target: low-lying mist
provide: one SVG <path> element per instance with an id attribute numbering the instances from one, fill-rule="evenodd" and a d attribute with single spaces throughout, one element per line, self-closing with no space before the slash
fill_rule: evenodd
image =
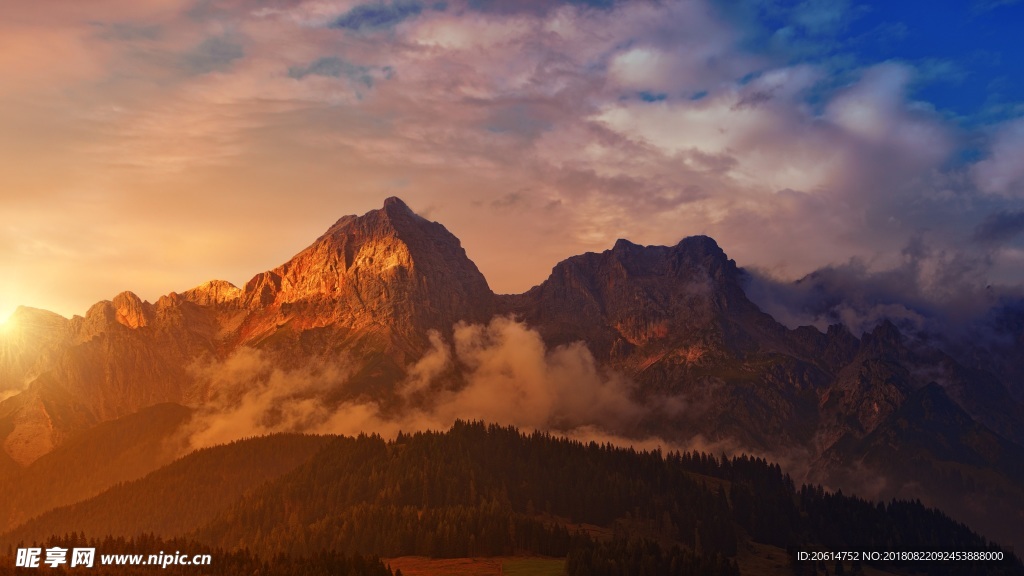
<path id="1" fill-rule="evenodd" d="M 332 400 L 349 385 L 357 367 L 355 359 L 344 357 L 314 361 L 290 370 L 278 366 L 270 355 L 253 348 L 241 348 L 223 361 L 205 361 L 190 368 L 199 385 L 208 390 L 207 400 L 200 404 L 179 438 L 182 453 L 247 437 L 286 432 L 351 435 L 375 433 L 391 440 L 401 431 L 446 430 L 458 419 L 513 425 L 525 431 L 547 431 L 581 441 L 604 443 L 646 450 L 697 450 L 716 455 L 751 455 L 777 463 L 799 481 L 808 478 L 814 456 L 804 447 L 778 447 L 772 452 L 753 449 L 732 438 L 668 437 L 641 432 L 644 421 L 664 421 L 702 410 L 677 397 L 655 397 L 640 401 L 636 399 L 637 384 L 624 374 L 600 365 L 583 342 L 548 348 L 538 331 L 515 319 L 499 316 L 484 324 L 457 324 L 450 340 L 433 330 L 429 335 L 430 348 L 416 361 L 407 366 L 405 379 L 397 383 L 394 397 Z M 863 496 L 872 497 L 891 490 L 892 486 L 878 486 L 877 474 L 871 475 L 875 482 L 856 482 Z"/>
<path id="2" fill-rule="evenodd" d="M 582 341 L 549 349 L 537 331 L 510 317 L 496 317 L 487 324 L 456 324 L 450 341 L 434 330 L 429 335 L 430 347 L 422 357 L 407 367 L 405 379 L 397 384 L 394 399 L 362 398 L 351 400 L 331 400 L 349 384 L 356 367 L 354 359 L 345 357 L 314 361 L 294 369 L 278 367 L 268 354 L 252 348 L 240 348 L 225 360 L 200 362 L 190 368 L 201 389 L 209 391 L 184 432 L 183 448 L 188 451 L 251 436 L 283 432 L 344 434 L 375 433 L 389 439 L 401 431 L 448 429 L 456 419 L 475 420 L 559 433 L 581 440 L 630 445 L 640 448 L 674 448 L 673 444 L 657 437 L 638 437 L 630 433 L 644 418 L 684 409 L 681 404 L 657 400 L 643 403 L 634 400 L 636 384 L 623 374 L 601 367 Z"/>

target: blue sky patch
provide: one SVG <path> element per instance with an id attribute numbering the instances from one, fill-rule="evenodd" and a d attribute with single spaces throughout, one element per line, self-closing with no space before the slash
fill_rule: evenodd
<path id="1" fill-rule="evenodd" d="M 669 96 L 665 93 L 659 93 L 648 91 L 641 91 L 637 95 L 642 101 L 652 103 L 666 100 Z"/>
<path id="2" fill-rule="evenodd" d="M 320 58 L 304 66 L 291 66 L 288 70 L 288 76 L 299 81 L 309 76 L 316 76 L 338 78 L 347 78 L 355 83 L 368 87 L 373 87 L 376 77 L 390 78 L 393 72 L 392 68 L 388 66 L 382 67 L 359 65 L 337 57 L 331 56 Z"/>
<path id="3" fill-rule="evenodd" d="M 381 2 L 358 5 L 340 17 L 334 22 L 333 27 L 358 31 L 371 31 L 391 28 L 405 20 L 419 15 L 423 10 L 423 6 L 419 1 L 397 0 L 390 3 Z"/>
<path id="4" fill-rule="evenodd" d="M 967 125 L 999 121 L 1020 113 L 1012 104 L 1024 100 L 1024 76 L 1018 72 L 1019 62 L 1024 61 L 1024 44 L 1019 39 L 1024 20 L 1024 2 L 1012 0 L 939 0 L 926 4 L 914 2 L 860 2 L 813 0 L 715 0 L 719 12 L 743 31 L 741 46 L 747 51 L 772 57 L 783 64 L 808 63 L 825 67 L 833 78 L 853 78 L 857 69 L 884 61 L 898 61 L 915 70 L 910 87 L 910 98 L 930 102 L 939 112 L 958 118 Z M 833 82 L 835 88 L 843 82 Z"/>

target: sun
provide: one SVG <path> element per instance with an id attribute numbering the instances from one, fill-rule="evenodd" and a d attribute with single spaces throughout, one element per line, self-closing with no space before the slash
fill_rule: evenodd
<path id="1" fill-rule="evenodd" d="M 5 311 L 0 311 L 0 334 L 4 334 L 10 332 L 14 326 L 15 322 L 12 318 L 13 314 L 13 311 Z"/>

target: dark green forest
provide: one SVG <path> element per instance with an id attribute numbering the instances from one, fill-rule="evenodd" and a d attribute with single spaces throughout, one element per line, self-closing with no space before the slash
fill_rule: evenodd
<path id="1" fill-rule="evenodd" d="M 778 465 L 751 457 L 716 457 L 702 452 L 649 452 L 570 440 L 543 433 L 524 434 L 514 428 L 458 421 L 449 431 L 400 434 L 391 442 L 375 436 L 321 438 L 322 448 L 294 469 L 230 499 L 189 496 L 202 486 L 227 479 L 211 476 L 221 458 L 175 463 L 189 474 L 173 474 L 174 482 L 161 481 L 161 472 L 98 497 L 115 509 L 100 513 L 87 502 L 47 518 L 46 533 L 79 532 L 127 537 L 109 520 L 113 516 L 154 514 L 171 507 L 193 522 L 177 522 L 162 538 L 184 537 L 217 550 L 241 551 L 291 567 L 320 557 L 336 559 L 417 555 L 436 557 L 539 555 L 565 558 L 568 576 L 588 574 L 739 574 L 735 560 L 739 545 L 750 540 L 791 550 L 999 550 L 967 527 L 916 501 L 871 502 L 811 486 L 797 487 Z M 1007 552 L 1003 563 L 943 563 L 941 574 L 1024 574 L 1020 561 Z M 245 452 L 265 450 L 256 439 L 231 445 L 235 459 L 246 462 Z M 883 566 L 928 574 L 938 567 L 922 562 Z M 815 566 L 796 563 L 795 573 L 811 573 Z M 119 498 L 117 490 L 128 488 L 132 498 Z M 15 533 L 4 538 L 5 544 L 16 544 Z M 21 541 L 31 541 L 31 531 L 22 531 Z"/>

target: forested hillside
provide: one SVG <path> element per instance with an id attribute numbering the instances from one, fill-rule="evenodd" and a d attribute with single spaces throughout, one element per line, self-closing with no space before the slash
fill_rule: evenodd
<path id="1" fill-rule="evenodd" d="M 211 519 L 216 513 L 246 492 L 293 469 L 308 459 L 329 442 L 329 437 L 289 434 L 282 434 L 240 441 L 199 451 L 172 463 L 136 481 L 120 484 L 89 500 L 48 512 L 26 523 L 7 535 L 5 542 L 41 540 L 49 535 L 61 535 L 70 532 L 84 532 L 91 535 L 115 535 L 132 536 L 142 533 L 155 533 L 166 537 L 182 534 Z"/>
<path id="2" fill-rule="evenodd" d="M 966 527 L 917 502 L 874 503 L 809 486 L 796 487 L 779 466 L 754 457 L 718 458 L 704 453 L 648 452 L 569 440 L 542 433 L 524 434 L 511 427 L 458 422 L 448 431 L 401 434 L 391 442 L 377 436 L 341 437 L 272 436 L 201 451 L 136 482 L 119 486 L 93 500 L 43 516 L 4 538 L 8 544 L 71 531 L 125 537 L 151 531 L 164 538 L 185 536 L 223 550 L 250 550 L 263 556 L 313 557 L 325 550 L 352 555 L 456 557 L 531 554 L 566 557 L 569 574 L 607 573 L 609 562 L 630 573 L 736 574 L 736 550 L 748 540 L 794 550 L 996 550 L 989 543 Z M 1022 566 L 1013 558 L 1001 564 L 985 564 L 986 573 L 1013 573 Z M 978 566 L 966 563 L 943 568 L 968 574 Z M 269 457 L 284 459 L 268 467 Z"/>

